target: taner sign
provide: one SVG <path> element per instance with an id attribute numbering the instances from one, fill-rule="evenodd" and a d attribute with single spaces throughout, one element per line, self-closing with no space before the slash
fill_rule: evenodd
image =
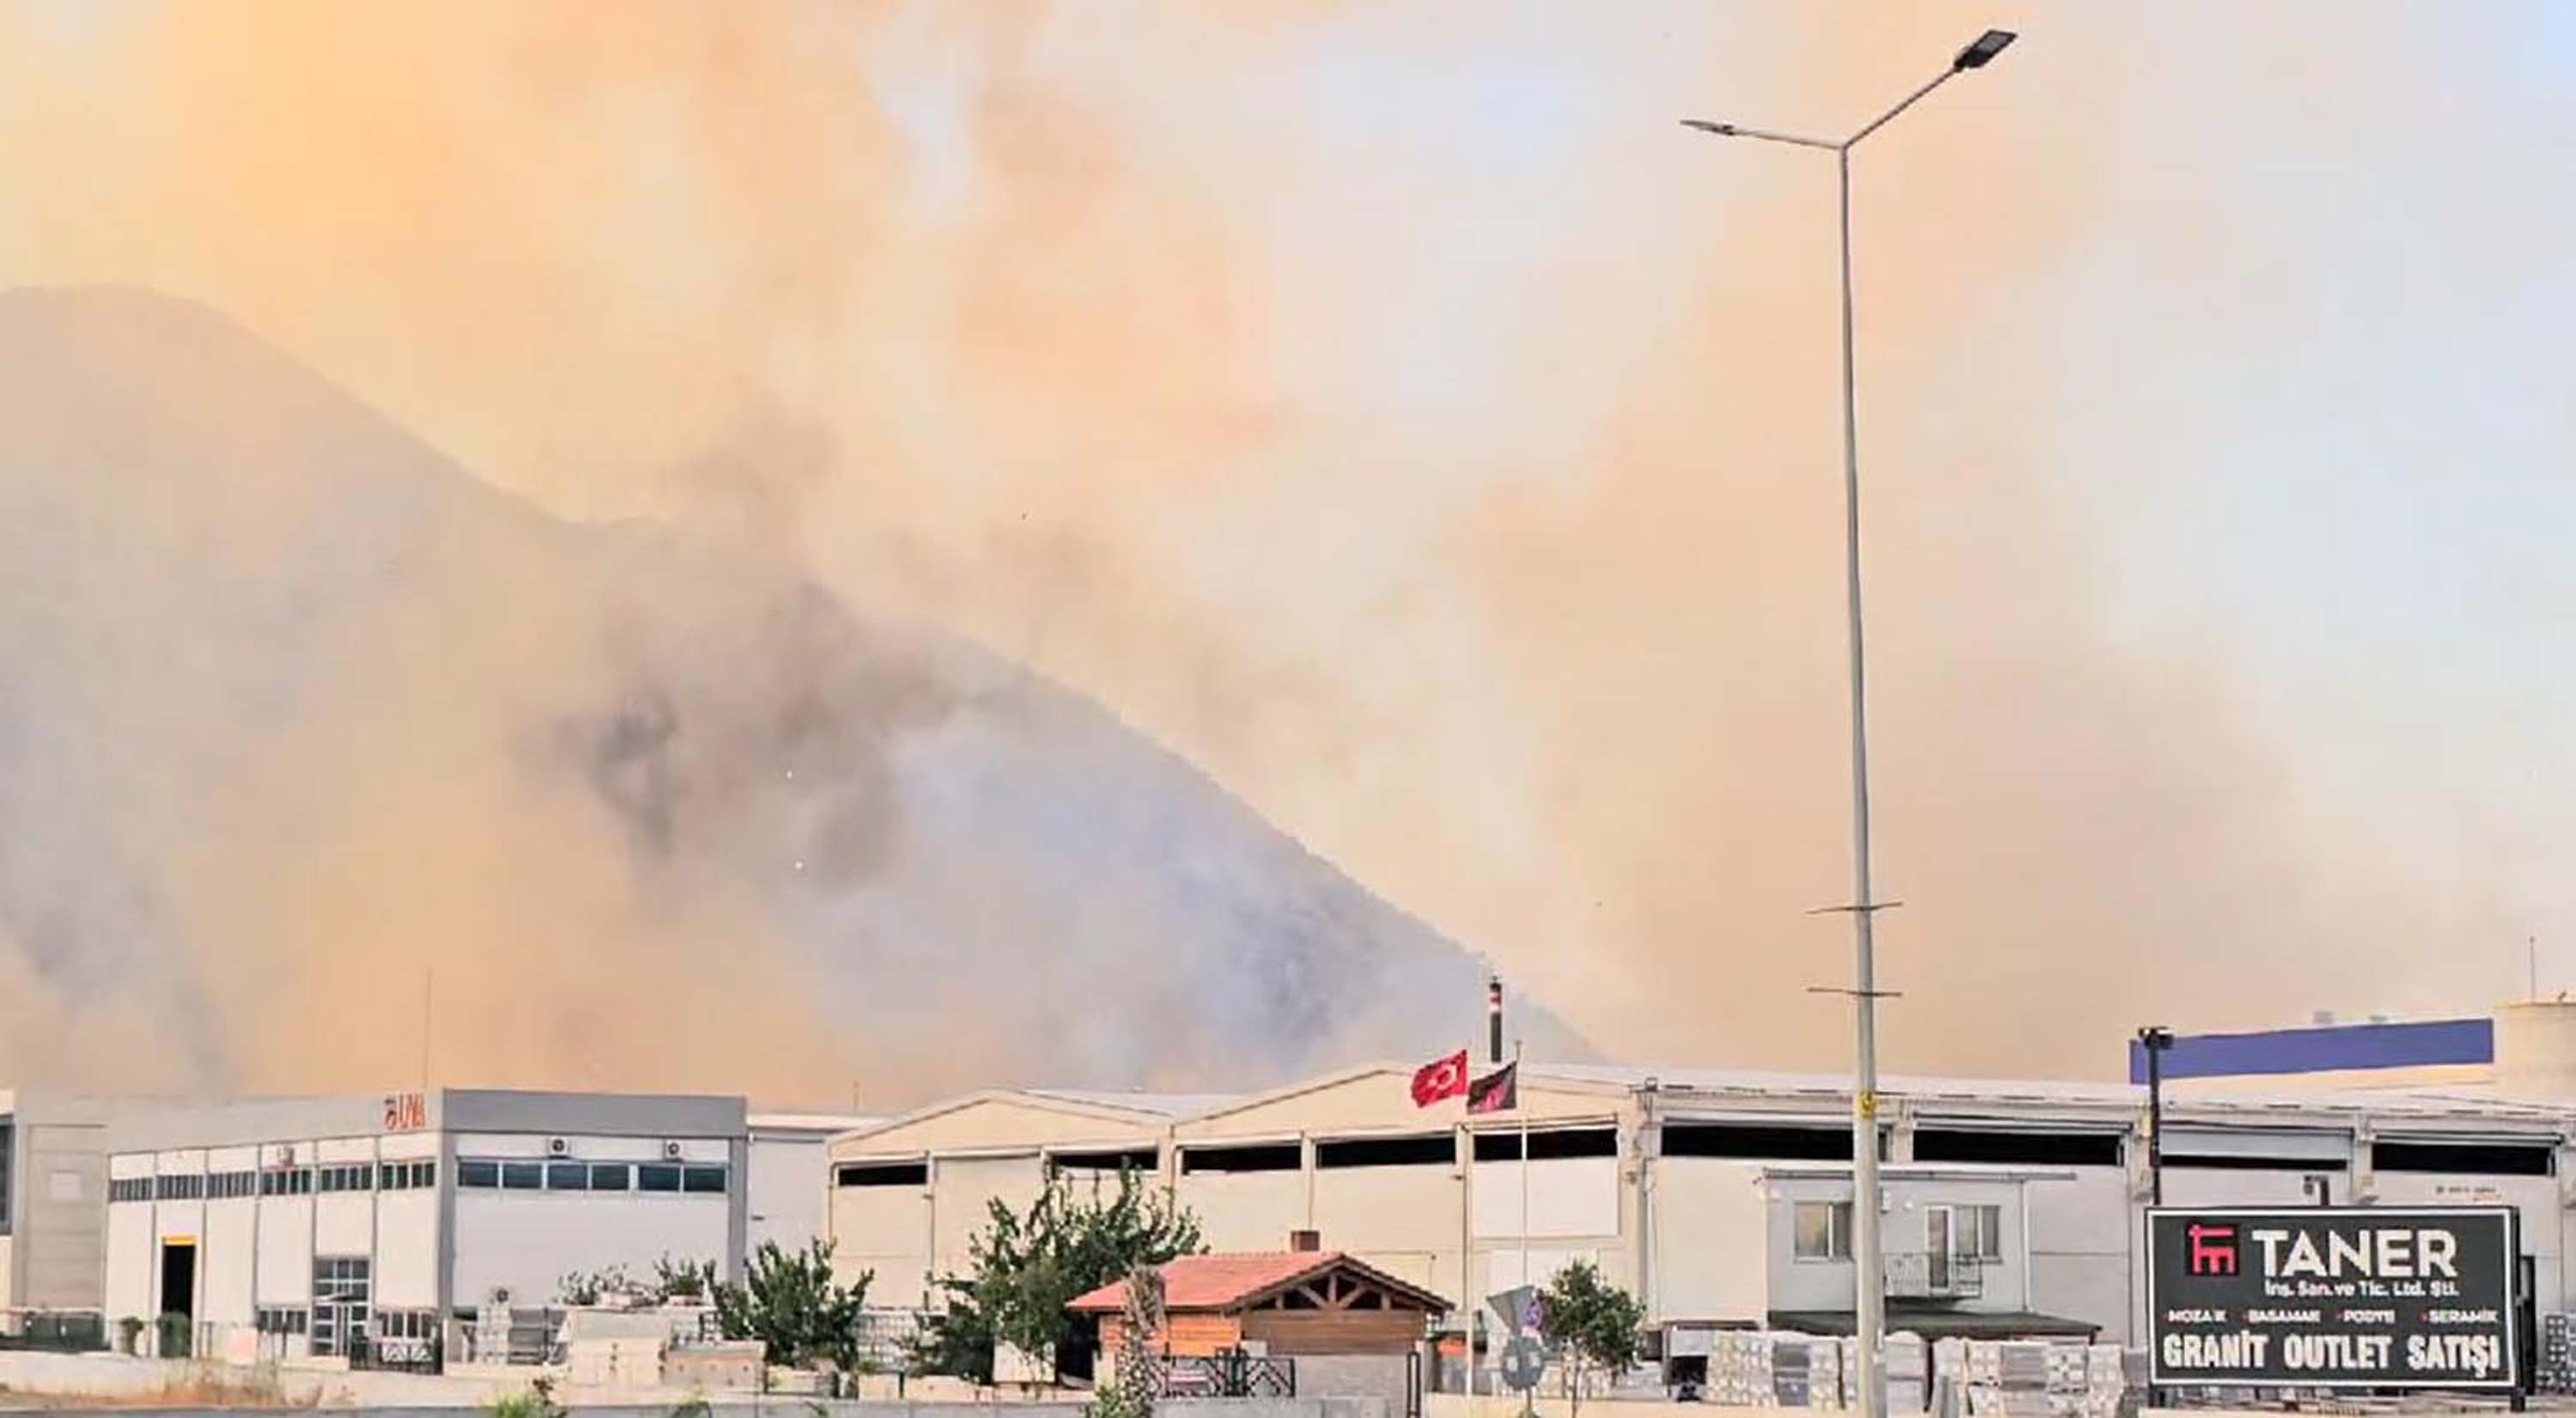
<path id="1" fill-rule="evenodd" d="M 2509 1388 L 2515 1383 L 2515 1212 L 2502 1207 L 2425 1209 L 2157 1210 L 2148 1215 L 2151 1382 L 2161 1386 L 2240 1386 L 2446 1389 Z"/>

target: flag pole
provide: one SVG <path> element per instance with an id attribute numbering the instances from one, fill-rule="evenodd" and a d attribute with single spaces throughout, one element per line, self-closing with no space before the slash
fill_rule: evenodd
<path id="1" fill-rule="evenodd" d="M 1520 1243 L 1523 1285 L 1535 1291 L 1536 1285 L 1530 1271 L 1530 1134 L 1526 1100 L 1519 1095 L 1519 1086 L 1523 1080 L 1518 1072 L 1522 1054 L 1522 1041 L 1516 1036 L 1513 1047 L 1511 1085 L 1515 1110 L 1519 1115 L 1520 1189 Z M 1535 1385 L 1524 1391 L 1524 1415 L 1534 1413 Z"/>

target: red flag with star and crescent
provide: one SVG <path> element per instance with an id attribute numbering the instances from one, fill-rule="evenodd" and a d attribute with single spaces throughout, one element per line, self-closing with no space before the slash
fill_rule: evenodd
<path id="1" fill-rule="evenodd" d="M 1462 1050 L 1424 1065 L 1414 1073 L 1411 1084 L 1411 1096 L 1417 1107 L 1428 1107 L 1443 1100 L 1465 1096 L 1469 1088 L 1468 1050 Z"/>

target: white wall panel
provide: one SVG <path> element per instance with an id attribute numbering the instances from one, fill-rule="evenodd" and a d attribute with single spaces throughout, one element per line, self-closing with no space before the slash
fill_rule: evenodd
<path id="1" fill-rule="evenodd" d="M 1619 1159 L 1613 1157 L 1537 1160 L 1527 1164 L 1528 1235 L 1539 1237 L 1617 1236 L 1620 1230 Z M 1474 1223 L 1478 1237 L 1517 1237 L 1523 1234 L 1523 1164 L 1517 1161 L 1476 1162 L 1473 1180 Z"/>
<path id="2" fill-rule="evenodd" d="M 1770 1309 L 1767 1265 L 1759 1263 L 1768 1251 L 1769 1208 L 1758 1164 L 1694 1158 L 1661 1158 L 1653 1161 L 1652 1238 L 1655 1251 L 1651 1318 L 1764 1322 Z"/>
<path id="3" fill-rule="evenodd" d="M 205 1208 L 205 1231 L 200 1240 L 200 1269 L 196 1313 L 199 1320 L 246 1325 L 254 1320 L 252 1285 L 256 1246 L 253 1233 L 257 1208 L 256 1199 L 238 1198 L 209 1202 Z"/>
<path id="4" fill-rule="evenodd" d="M 154 1205 L 147 1203 L 117 1203 L 108 1208 L 104 1303 L 110 1325 L 125 1317 L 150 1318 L 156 1258 Z"/>
<path id="5" fill-rule="evenodd" d="M 1189 1173 L 1179 1178 L 1174 1191 L 1178 1202 L 1198 1218 L 1206 1245 L 1213 1251 L 1267 1251 L 1283 1248 L 1289 1230 L 1303 1228 L 1308 1220 L 1306 1180 L 1302 1171 L 1213 1173 Z"/>
<path id="6" fill-rule="evenodd" d="M 258 1235 L 257 1304 L 270 1307 L 300 1307 L 310 1304 L 314 1196 L 258 1198 Z"/>
<path id="7" fill-rule="evenodd" d="M 312 1199 L 315 1213 L 314 1254 L 322 1256 L 369 1256 L 374 1252 L 373 1202 L 375 1194 L 371 1192 L 340 1192 L 315 1195 Z"/>
<path id="8" fill-rule="evenodd" d="M 437 1190 L 413 1189 L 382 1193 L 378 1199 L 374 1302 L 381 1307 L 419 1309 L 437 1307 Z"/>
<path id="9" fill-rule="evenodd" d="M 724 1261 L 728 1253 L 730 1198 L 723 1196 L 556 1194 L 470 1190 L 456 1195 L 455 1304 L 482 1304 L 496 1287 L 509 1290 L 516 1304 L 552 1303 L 564 1274 L 623 1265 L 632 1273 L 648 1274 L 658 1258 Z"/>
<path id="10" fill-rule="evenodd" d="M 989 1202 L 998 1198 L 1018 1211 L 1033 1202 L 1042 1189 L 1042 1166 L 1035 1156 L 1005 1158 L 939 1159 L 933 1163 L 934 1267 L 938 1273 L 962 1272 L 968 1264 L 968 1242 L 973 1233 L 989 1228 Z"/>

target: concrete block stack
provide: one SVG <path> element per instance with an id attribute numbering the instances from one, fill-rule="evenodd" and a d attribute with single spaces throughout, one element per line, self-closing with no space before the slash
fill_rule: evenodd
<path id="1" fill-rule="evenodd" d="M 1770 1363 L 1776 1404 L 1785 1407 L 1808 1407 L 1812 1400 L 1812 1363 L 1813 1347 L 1806 1335 L 1770 1335 Z"/>
<path id="2" fill-rule="evenodd" d="M 1909 1332 L 1899 1332 L 1888 1335 L 1885 1345 L 1887 1376 L 1887 1407 L 1890 1414 L 1920 1413 L 1925 1410 L 1929 1396 L 1928 1383 L 1929 1348 L 1922 1336 Z"/>
<path id="3" fill-rule="evenodd" d="M 2539 1351 L 2536 1357 L 2535 1382 L 2541 1392 L 2554 1394 L 2576 1393 L 2576 1317 L 2561 1313 L 2541 1315 Z"/>
<path id="4" fill-rule="evenodd" d="M 1719 1331 L 1713 1334 L 1708 1358 L 1709 1402 L 1732 1407 L 1769 1407 L 1778 1404 L 1772 1371 L 1773 1337 L 1757 1331 Z"/>

